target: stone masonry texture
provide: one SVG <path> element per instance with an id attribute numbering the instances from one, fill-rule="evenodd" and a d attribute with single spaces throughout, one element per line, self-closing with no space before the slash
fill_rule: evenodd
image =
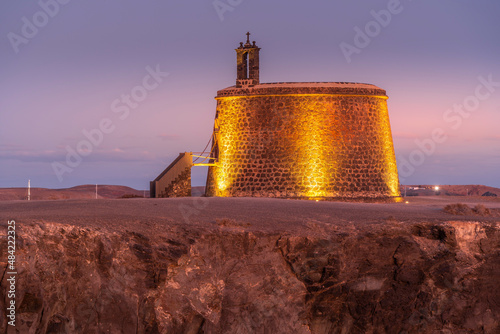
<path id="1" fill-rule="evenodd" d="M 184 170 L 172 183 L 165 188 L 164 192 L 161 192 L 158 197 L 191 197 L 191 168 L 189 167 Z"/>
<path id="2" fill-rule="evenodd" d="M 219 165 L 210 168 L 207 185 L 207 196 L 301 197 L 315 198 L 320 197 L 399 197 L 399 184 L 388 112 L 385 91 L 373 85 L 348 83 L 274 83 L 245 88 L 230 87 L 218 92 L 216 119 L 216 145 L 214 153 Z"/>

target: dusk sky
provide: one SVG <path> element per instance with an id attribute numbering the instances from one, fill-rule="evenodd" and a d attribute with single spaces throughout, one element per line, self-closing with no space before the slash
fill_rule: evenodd
<path id="1" fill-rule="evenodd" d="M 0 187 L 25 187 L 30 178 L 32 187 L 64 188 L 82 184 L 114 184 L 149 190 L 149 183 L 181 152 L 202 150 L 211 136 L 216 104 L 215 97 L 217 90 L 234 85 L 236 76 L 235 51 L 248 30 L 261 49 L 261 82 L 283 82 L 334 81 L 370 83 L 387 90 L 390 117 L 401 183 L 406 184 L 481 184 L 500 187 L 500 1 L 472 0 L 296 1 L 230 0 L 212 1 L 145 1 L 119 0 L 98 1 L 42 0 L 38 1 L 1 1 L 0 10 Z M 205 185 L 206 168 L 196 167 L 193 171 L 193 186 Z M 67 165 L 67 153 L 79 147 L 85 155 Z M 90 147 L 84 147 L 85 133 L 95 134 Z M 141 99 L 127 103 L 122 99 L 133 92 Z M 59 167 L 59 178 L 53 167 Z"/>

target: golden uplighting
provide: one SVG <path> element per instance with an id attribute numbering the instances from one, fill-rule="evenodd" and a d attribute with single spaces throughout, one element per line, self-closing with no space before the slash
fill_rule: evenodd
<path id="1" fill-rule="evenodd" d="M 221 197 L 234 196 L 250 196 L 255 193 L 306 198 L 317 201 L 327 197 L 337 197 L 368 193 L 381 196 L 394 197 L 400 196 L 397 168 L 385 96 L 318 94 L 286 94 L 280 95 L 217 96 L 218 150 L 217 166 L 210 167 L 213 195 Z M 364 180 L 358 184 L 356 180 Z"/>
<path id="2" fill-rule="evenodd" d="M 236 146 L 236 136 L 243 136 L 246 132 L 239 128 L 243 114 L 239 112 L 239 102 L 232 98 L 227 98 L 224 105 L 225 111 L 219 113 L 218 124 L 219 122 L 218 145 L 219 149 L 218 164 L 213 170 L 214 174 L 216 191 L 216 196 L 221 197 L 225 197 L 230 196 L 230 188 L 237 176 L 237 170 L 234 166 L 238 152 L 243 148 Z"/>
<path id="3" fill-rule="evenodd" d="M 304 101 L 299 109 L 295 125 L 299 137 L 295 144 L 298 152 L 294 164 L 300 169 L 296 176 L 301 176 L 297 180 L 304 195 L 311 198 L 328 196 L 327 192 L 329 175 L 327 164 L 333 167 L 334 161 L 327 162 L 325 154 L 331 144 L 328 139 L 325 133 L 327 121 L 324 112 L 318 111 L 314 102 L 310 102 Z"/>
<path id="4" fill-rule="evenodd" d="M 379 112 L 379 116 L 380 128 L 382 133 L 383 134 L 379 137 L 384 138 L 382 150 L 381 155 L 385 158 L 384 165 L 386 170 L 382 173 L 385 175 L 385 181 L 390 191 L 390 196 L 396 197 L 400 195 L 399 181 L 398 176 L 396 158 L 393 149 L 393 142 L 389 119 L 388 112 L 387 104 L 385 101 L 381 101 L 378 108 Z"/>

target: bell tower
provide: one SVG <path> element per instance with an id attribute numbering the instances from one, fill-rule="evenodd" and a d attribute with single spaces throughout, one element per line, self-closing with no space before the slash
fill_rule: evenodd
<path id="1" fill-rule="evenodd" d="M 260 83 L 259 78 L 259 52 L 261 49 L 257 47 L 256 42 L 250 43 L 250 34 L 248 31 L 246 45 L 241 42 L 239 48 L 236 49 L 237 55 L 237 73 L 236 88 L 245 88 L 252 87 Z"/>

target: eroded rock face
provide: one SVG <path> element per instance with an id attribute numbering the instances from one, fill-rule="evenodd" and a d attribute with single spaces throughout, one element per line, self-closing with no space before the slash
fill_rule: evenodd
<path id="1" fill-rule="evenodd" d="M 498 333 L 500 329 L 500 223 L 450 222 L 442 224 L 405 224 L 393 222 L 375 225 L 351 224 L 340 225 L 311 222 L 305 225 L 303 233 L 281 234 L 258 232 L 242 223 L 223 220 L 212 226 L 188 228 L 176 225 L 162 227 L 162 233 L 143 234 L 136 231 L 116 232 L 46 222 L 18 227 L 17 332 L 23 333 L 328 333 Z M 0 293 L 1 331 L 6 332 L 6 282 L 4 277 Z M 6 260 L 6 239 L 1 239 L 1 260 Z"/>

